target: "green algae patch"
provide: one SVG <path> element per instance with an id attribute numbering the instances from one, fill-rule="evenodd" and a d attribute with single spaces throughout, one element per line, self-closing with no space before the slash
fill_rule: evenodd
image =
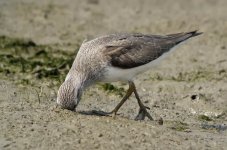
<path id="1" fill-rule="evenodd" d="M 199 115 L 198 118 L 200 121 L 211 121 L 214 120 L 209 117 L 205 115 Z"/>
<path id="2" fill-rule="evenodd" d="M 1 62 L 0 65 L 0 77 L 12 81 L 17 84 L 22 85 L 26 85 L 39 86 L 44 83 L 49 83 L 53 86 L 59 86 L 64 80 L 75 58 L 77 51 L 72 52 L 67 50 L 65 51 L 59 48 L 58 45 L 39 45 L 34 42 L 30 40 L 24 39 L 12 38 L 4 36 L 0 36 L 0 58 Z M 100 84 L 102 90 L 106 91 L 109 93 L 121 96 L 123 96 L 125 92 L 124 88 L 120 88 L 111 84 L 107 83 L 105 84 Z M 77 50 L 79 49 L 79 44 L 74 48 Z"/>
<path id="3" fill-rule="evenodd" d="M 108 93 L 112 93 L 120 96 L 123 97 L 125 93 L 125 89 L 121 87 L 120 88 L 114 85 L 109 83 L 104 83 L 106 84 L 100 84 L 101 89 L 107 92 Z"/>
<path id="4" fill-rule="evenodd" d="M 0 36 L 0 48 L 14 48 L 12 49 L 19 48 L 23 48 L 23 50 L 26 50 L 31 47 L 35 47 L 37 46 L 34 42 L 30 40 L 20 39 L 15 38 L 11 38 L 4 36 Z"/>
<path id="5" fill-rule="evenodd" d="M 188 124 L 180 121 L 174 121 L 170 128 L 177 131 L 186 131 L 190 129 Z"/>
<path id="6" fill-rule="evenodd" d="M 66 51 L 60 50 L 57 46 L 47 45 L 38 45 L 34 42 L 30 40 L 23 39 L 11 38 L 4 36 L 0 36 L 0 58 L 1 62 L 0 67 L 0 72 L 1 76 L 20 84 L 30 84 L 33 82 L 47 79 L 51 81 L 54 80 L 61 82 L 63 81 L 74 59 L 75 52 Z M 79 47 L 75 48 L 78 49 Z"/>

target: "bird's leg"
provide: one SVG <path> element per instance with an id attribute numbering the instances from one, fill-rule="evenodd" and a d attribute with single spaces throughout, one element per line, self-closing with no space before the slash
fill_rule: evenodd
<path id="1" fill-rule="evenodd" d="M 126 93 L 126 94 L 121 101 L 111 112 L 111 114 L 112 112 L 114 116 L 115 114 L 116 116 L 117 112 L 120 108 L 131 95 L 133 93 L 134 89 L 132 84 L 131 83 L 130 81 L 129 84 L 129 88 Z"/>
<path id="2" fill-rule="evenodd" d="M 136 89 L 135 85 L 131 80 L 131 84 L 133 88 L 133 91 L 134 93 L 140 108 L 139 112 L 136 118 L 134 119 L 137 120 L 144 120 L 145 118 L 146 115 L 150 120 L 154 120 L 153 119 L 149 113 L 148 114 L 147 109 L 151 109 L 148 107 L 144 106 L 144 105 L 140 99 Z"/>
<path id="3" fill-rule="evenodd" d="M 133 82 L 129 82 L 129 88 L 126 93 L 126 94 L 117 106 L 110 112 L 95 111 L 92 112 L 100 115 L 105 115 L 103 116 L 113 114 L 113 117 L 115 117 L 117 113 L 117 112 L 120 108 L 126 101 L 131 95 L 134 91 L 134 86 Z"/>

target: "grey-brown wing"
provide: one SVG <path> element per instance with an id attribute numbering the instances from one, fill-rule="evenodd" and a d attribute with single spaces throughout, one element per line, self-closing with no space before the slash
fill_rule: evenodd
<path id="1" fill-rule="evenodd" d="M 161 36 L 145 35 L 138 34 L 130 35 L 126 37 L 120 38 L 112 42 L 115 44 L 111 44 L 106 46 L 104 52 L 110 59 L 111 65 L 117 67 L 125 69 L 127 69 L 140 66 L 148 63 L 156 59 L 168 51 L 177 44 L 191 37 L 201 34 L 202 33 L 198 33 L 195 31 L 192 32 L 184 33 L 173 34 L 165 36 Z"/>

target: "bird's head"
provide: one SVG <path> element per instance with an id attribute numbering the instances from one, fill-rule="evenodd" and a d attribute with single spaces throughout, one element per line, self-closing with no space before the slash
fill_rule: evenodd
<path id="1" fill-rule="evenodd" d="M 74 110 L 78 104 L 80 100 L 82 91 L 80 85 L 76 84 L 73 83 L 76 83 L 71 80 L 66 80 L 60 87 L 58 91 L 57 100 L 57 104 L 63 108 L 66 109 L 70 110 Z"/>

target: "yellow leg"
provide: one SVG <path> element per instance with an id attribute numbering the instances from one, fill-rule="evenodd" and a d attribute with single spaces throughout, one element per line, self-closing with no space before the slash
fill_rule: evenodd
<path id="1" fill-rule="evenodd" d="M 105 115 L 103 116 L 113 114 L 113 117 L 115 117 L 117 113 L 120 108 L 126 101 L 131 95 L 134 91 L 133 85 L 132 82 L 129 82 L 129 88 L 126 93 L 126 94 L 117 106 L 110 112 L 95 111 L 92 112 L 100 115 Z"/>
<path id="2" fill-rule="evenodd" d="M 131 83 L 130 81 L 129 84 L 129 89 L 128 89 L 126 94 L 121 101 L 110 113 L 113 113 L 115 116 L 117 112 L 120 108 L 126 101 L 131 95 L 133 93 L 134 89 L 132 84 Z"/>
<path id="3" fill-rule="evenodd" d="M 131 84 L 134 90 L 133 91 L 134 93 L 140 108 L 139 112 L 136 118 L 134 119 L 137 120 L 144 120 L 145 118 L 146 115 L 150 120 L 154 120 L 151 116 L 147 111 L 147 109 L 151 109 L 148 107 L 144 106 L 144 105 L 140 99 L 135 86 L 133 82 L 131 82 Z"/>
<path id="4" fill-rule="evenodd" d="M 129 81 L 129 88 L 126 93 L 126 94 L 117 106 L 110 112 L 97 111 L 93 111 L 93 113 L 100 115 L 104 115 L 103 116 L 112 114 L 113 116 L 114 117 L 115 117 L 118 111 L 121 107 L 131 95 L 134 92 L 136 98 L 140 108 L 139 112 L 136 118 L 134 119 L 137 120 L 144 120 L 146 115 L 150 120 L 154 120 L 153 119 L 149 113 L 148 114 L 147 109 L 149 109 L 149 107 L 144 106 L 140 99 L 138 94 L 136 90 L 135 84 L 131 81 Z"/>

